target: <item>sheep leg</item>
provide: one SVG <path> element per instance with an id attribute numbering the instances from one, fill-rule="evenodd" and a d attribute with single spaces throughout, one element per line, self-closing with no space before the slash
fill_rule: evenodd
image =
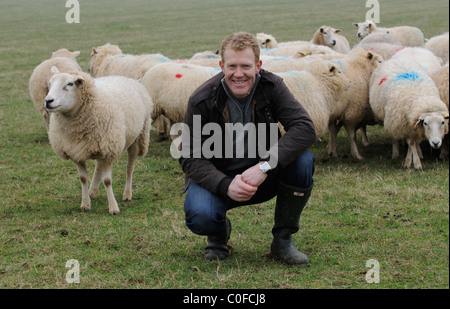
<path id="1" fill-rule="evenodd" d="M 115 215 L 120 213 L 116 199 L 115 199 L 112 187 L 112 162 L 106 161 L 102 161 L 102 180 L 105 187 L 108 202 L 109 212 L 111 215 Z"/>
<path id="2" fill-rule="evenodd" d="M 405 160 L 404 167 L 409 168 L 411 167 L 412 161 L 414 164 L 414 168 L 421 171 L 422 170 L 422 166 L 421 162 L 417 149 L 416 141 L 412 139 L 407 139 L 408 147 L 408 152 Z"/>
<path id="3" fill-rule="evenodd" d="M 96 164 L 94 174 L 89 190 L 89 195 L 92 199 L 93 198 L 98 194 L 100 181 L 102 180 L 102 168 L 101 161 L 97 159 Z"/>
<path id="4" fill-rule="evenodd" d="M 80 208 L 85 211 L 90 211 L 91 207 L 91 202 L 90 197 L 88 193 L 88 182 L 89 176 L 87 170 L 86 163 L 84 162 L 74 162 L 74 163 L 77 167 L 79 173 L 79 177 L 82 185 L 82 199 L 81 206 Z"/>
<path id="5" fill-rule="evenodd" d="M 395 139 L 393 139 L 392 142 L 392 159 L 396 159 L 399 158 L 400 151 L 399 150 L 399 141 Z"/>
<path id="6" fill-rule="evenodd" d="M 127 165 L 126 178 L 126 183 L 123 195 L 122 200 L 126 202 L 131 201 L 132 197 L 132 180 L 134 169 L 134 164 L 138 155 L 138 145 L 139 144 L 135 143 L 129 147 L 127 151 L 128 151 Z"/>
<path id="7" fill-rule="evenodd" d="M 352 126 L 352 127 L 345 126 L 349 140 L 350 144 L 351 153 L 352 157 L 358 160 L 362 160 L 364 159 L 359 153 L 359 152 L 356 141 L 356 128 Z"/>
<path id="8" fill-rule="evenodd" d="M 365 125 L 360 128 L 361 134 L 361 141 L 364 146 L 367 147 L 371 144 L 370 143 L 367 136 L 366 126 Z"/>
<path id="9" fill-rule="evenodd" d="M 327 146 L 328 150 L 328 156 L 331 158 L 338 158 L 336 146 L 337 140 L 337 135 L 341 127 L 341 125 L 336 124 L 336 122 L 331 120 L 328 126 L 329 134 L 329 141 Z"/>

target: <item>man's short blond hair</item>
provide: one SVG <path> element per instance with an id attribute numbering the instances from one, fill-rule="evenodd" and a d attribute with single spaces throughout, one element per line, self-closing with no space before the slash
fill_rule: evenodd
<path id="1" fill-rule="evenodd" d="M 255 56 L 255 63 L 259 61 L 260 57 L 260 48 L 258 43 L 256 39 L 252 34 L 244 32 L 238 32 L 232 34 L 228 36 L 222 41 L 221 54 L 222 62 L 225 63 L 224 55 L 224 51 L 228 48 L 235 50 L 242 50 L 248 47 L 251 47 Z"/>

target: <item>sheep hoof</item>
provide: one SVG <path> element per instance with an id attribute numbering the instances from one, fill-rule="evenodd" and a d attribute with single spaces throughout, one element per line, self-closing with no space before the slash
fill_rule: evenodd
<path id="1" fill-rule="evenodd" d="M 120 210 L 116 209 L 118 210 L 109 211 L 110 215 L 119 215 L 120 214 Z"/>
<path id="2" fill-rule="evenodd" d="M 90 205 L 81 205 L 81 207 L 80 207 L 82 211 L 89 212 L 91 210 Z"/>

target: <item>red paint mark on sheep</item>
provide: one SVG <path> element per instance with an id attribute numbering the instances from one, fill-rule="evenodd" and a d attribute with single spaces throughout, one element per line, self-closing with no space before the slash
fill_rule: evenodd
<path id="1" fill-rule="evenodd" d="M 388 79 L 386 77 L 380 80 L 382 81 L 379 82 L 379 86 L 381 86 L 382 83 Z"/>
<path id="2" fill-rule="evenodd" d="M 396 47 L 395 52 L 397 52 L 404 49 L 405 47 L 406 46 L 402 46 L 397 48 Z"/>
<path id="3" fill-rule="evenodd" d="M 183 75 L 181 74 L 176 74 L 175 77 L 179 79 L 183 77 Z"/>

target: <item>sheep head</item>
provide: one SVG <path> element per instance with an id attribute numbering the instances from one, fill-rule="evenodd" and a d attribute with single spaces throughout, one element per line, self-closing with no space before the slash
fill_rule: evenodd
<path id="1" fill-rule="evenodd" d="M 360 23 L 353 23 L 354 26 L 358 28 L 357 35 L 360 40 L 361 40 L 368 35 L 373 31 L 376 29 L 376 25 L 373 21 L 367 20 L 367 21 Z"/>
<path id="2" fill-rule="evenodd" d="M 448 121 L 449 117 L 448 113 L 444 112 L 428 112 L 420 115 L 415 124 L 414 129 L 418 131 L 422 138 L 426 138 L 432 148 L 437 149 L 441 147 L 444 135 L 448 133 Z"/>
<path id="3" fill-rule="evenodd" d="M 76 73 L 60 73 L 56 66 L 51 67 L 51 74 L 52 76 L 49 82 L 49 91 L 45 99 L 45 107 L 48 112 L 59 112 L 65 114 L 71 113 L 78 104 L 80 96 L 81 95 L 79 89 L 86 83 L 86 79 L 83 75 Z"/>
<path id="4" fill-rule="evenodd" d="M 331 48 L 337 44 L 335 33 L 339 32 L 342 30 L 332 28 L 332 27 L 327 26 L 323 26 L 319 28 L 319 31 L 323 39 L 323 44 Z"/>

